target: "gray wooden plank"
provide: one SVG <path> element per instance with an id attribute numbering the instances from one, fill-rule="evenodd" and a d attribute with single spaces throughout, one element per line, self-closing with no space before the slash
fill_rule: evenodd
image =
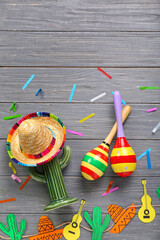
<path id="1" fill-rule="evenodd" d="M 89 103 L 92 98 L 105 91 L 107 95 L 95 102 L 112 103 L 113 101 L 112 91 L 119 90 L 121 93 L 123 98 L 128 104 L 133 103 L 159 103 L 160 99 L 159 90 L 155 90 L 139 91 L 139 86 L 160 86 L 159 76 L 160 74 L 160 68 L 105 68 L 102 69 L 112 76 L 111 80 L 95 68 L 20 68 L 0 68 L 0 82 L 1 86 L 0 93 L 0 102 L 50 102 L 68 102 L 73 84 L 77 84 L 77 86 L 72 102 L 81 103 L 87 102 Z M 32 74 L 35 74 L 35 77 L 26 89 L 25 91 L 22 91 L 22 87 Z M 42 88 L 44 97 L 40 99 L 40 96 L 35 97 L 35 94 L 39 88 Z"/>
<path id="2" fill-rule="evenodd" d="M 136 171 L 135 171 L 133 176 L 146 176 L 144 177 L 151 176 L 155 176 L 159 177 L 159 171 L 156 170 L 159 168 L 159 159 L 160 151 L 159 147 L 160 141 L 158 140 L 129 140 L 129 144 L 131 145 L 135 152 L 137 157 L 149 148 L 153 149 L 150 153 L 152 170 L 148 169 L 147 161 L 147 157 L 146 156 L 137 162 L 137 166 Z M 63 170 L 63 175 L 66 176 L 81 176 L 80 167 L 81 162 L 83 158 L 86 153 L 94 148 L 99 145 L 102 141 L 98 140 L 69 140 L 67 139 L 65 144 L 70 146 L 72 150 L 72 156 L 71 161 L 67 167 Z M 0 158 L 0 176 L 10 176 L 12 173 L 12 169 L 8 167 L 8 162 L 9 164 L 10 159 L 6 150 L 6 141 L 1 139 L 0 144 L 1 153 Z M 24 176 L 28 176 L 28 169 L 17 164 L 13 163 L 14 166 L 17 171 L 17 175 L 20 177 Z M 110 164 L 110 162 L 107 170 L 104 175 L 105 176 L 109 176 L 111 177 L 116 176 L 111 169 Z M 110 147 L 110 154 L 114 146 L 115 142 L 114 140 L 112 144 Z M 63 155 L 61 153 L 59 156 Z"/>
<path id="3" fill-rule="evenodd" d="M 107 214 L 107 206 L 110 204 L 116 204 L 126 208 L 134 202 L 136 206 L 137 205 L 141 205 L 141 198 L 143 195 L 143 187 L 141 181 L 144 177 L 133 176 L 133 175 L 127 178 L 113 177 L 104 177 L 96 181 L 88 181 L 82 177 L 64 177 L 66 188 L 69 196 L 77 197 L 80 201 L 82 198 L 86 200 L 86 204 L 85 208 L 90 212 L 92 212 L 93 207 L 97 206 L 97 205 L 101 207 L 103 213 Z M 0 190 L 0 200 L 7 199 L 15 197 L 16 201 L 1 204 L 1 214 L 4 214 L 13 212 L 18 214 L 23 213 L 39 213 L 43 212 L 44 207 L 49 203 L 49 196 L 47 186 L 32 179 L 28 182 L 26 186 L 21 191 L 19 190 L 20 184 L 14 181 L 9 177 L 4 176 L 0 176 L 0 183 L 1 181 Z M 151 196 L 153 205 L 159 205 L 160 203 L 156 193 L 156 189 L 160 186 L 159 177 L 146 177 L 147 183 L 147 193 Z M 79 202 L 72 204 L 72 205 L 54 210 L 53 213 L 58 214 L 76 212 L 79 207 Z M 100 196 L 105 192 L 110 180 L 113 180 L 113 186 L 119 186 L 119 190 L 105 197 Z M 156 207 L 157 214 L 160 214 L 160 207 Z M 26 178 L 22 178 L 23 182 Z"/>
<path id="4" fill-rule="evenodd" d="M 102 0 L 101 1 L 95 0 L 94 1 L 86 0 L 82 1 L 78 0 L 73 2 L 69 1 L 62 2 L 60 1 L 44 1 L 42 0 L 38 1 L 26 0 L 28 1 L 15 0 L 11 2 L 9 0 L 5 1 L 1 1 L 0 16 L 0 30 L 16 30 L 39 31 L 110 31 L 159 31 L 159 19 L 158 17 L 160 10 L 159 0 L 149 1 L 111 1 L 113 2 Z"/>
<path id="5" fill-rule="evenodd" d="M 80 138 L 83 139 L 103 139 L 107 136 L 113 125 L 115 121 L 115 117 L 114 108 L 113 104 L 79 104 L 65 103 L 67 104 L 42 103 L 38 104 L 34 103 L 22 103 L 18 105 L 18 109 L 16 114 L 21 114 L 24 116 L 32 112 L 39 111 L 48 112 L 52 113 L 60 118 L 64 123 L 66 129 L 70 129 L 76 131 L 81 132 L 85 135 L 83 137 L 67 134 L 67 137 L 74 139 Z M 146 110 L 154 106 L 147 104 L 146 105 L 140 104 L 132 104 L 132 108 L 131 113 L 124 126 L 125 135 L 127 139 L 160 139 L 160 133 L 159 129 L 155 134 L 152 134 L 152 129 L 158 124 L 159 120 L 159 111 L 149 113 L 148 114 Z M 0 113 L 1 117 L 0 122 L 0 138 L 6 139 L 9 131 L 12 127 L 19 119 L 5 120 L 2 118 L 14 114 L 9 111 L 11 105 L 6 103 L 0 103 Z M 87 116 L 92 113 L 95 113 L 95 116 L 82 123 L 79 123 L 79 120 Z M 154 104 L 155 107 L 158 107 L 158 104 Z"/>
<path id="6" fill-rule="evenodd" d="M 160 33 L 158 32 L 153 33 L 129 32 L 111 32 L 101 33 L 95 32 L 96 33 L 88 32 L 59 32 L 55 33 L 49 32 L 4 32 L 0 36 L 0 66 L 70 66 L 74 67 L 79 66 L 87 67 L 91 66 L 110 67 L 154 67 L 159 66 L 160 54 L 158 50 L 160 43 Z"/>
<path id="7" fill-rule="evenodd" d="M 137 215 L 136 215 L 125 229 L 119 234 L 104 233 L 103 236 L 103 240 L 121 240 L 119 239 L 128 240 L 137 240 L 137 236 L 142 240 L 158 240 L 159 238 L 160 233 L 158 221 L 156 223 L 156 221 L 146 224 L 144 224 L 139 220 Z M 39 218 L 43 215 L 45 215 L 51 219 L 54 226 L 57 226 L 62 223 L 65 222 L 71 221 L 73 214 L 74 213 L 62 214 L 55 214 L 54 212 L 50 213 L 46 213 L 42 212 L 41 214 L 33 214 L 29 213 L 25 214 L 16 214 L 17 221 L 19 226 L 20 222 L 22 219 L 26 219 L 27 223 L 26 232 L 25 230 L 24 236 L 29 235 L 34 235 L 38 233 L 38 226 Z M 91 239 L 91 235 L 92 233 L 81 228 L 80 227 L 81 234 L 79 240 L 87 240 Z M 5 225 L 7 215 L 5 214 L 1 214 L 1 219 L 0 219 Z M 82 225 L 87 227 L 90 228 L 83 217 L 82 224 Z M 103 221 L 106 214 L 102 214 L 102 221 Z M 6 236 L 0 230 L 0 235 Z M 157 221 L 159 217 L 159 214 L 156 218 Z M 83 209 L 87 211 L 87 207 Z M 110 225 L 111 227 L 112 221 L 112 220 L 111 220 Z M 82 209 L 82 216 L 84 211 Z M 65 239 L 63 236 L 61 239 Z"/>

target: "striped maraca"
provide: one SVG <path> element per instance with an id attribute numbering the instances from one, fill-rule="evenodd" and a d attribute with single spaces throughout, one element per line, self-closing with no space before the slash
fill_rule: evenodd
<path id="1" fill-rule="evenodd" d="M 103 177 L 102 176 L 106 170 L 108 165 L 108 155 L 109 147 L 115 134 L 117 130 L 117 123 L 115 123 L 112 129 L 104 141 L 97 147 L 93 149 L 86 154 L 82 160 L 81 165 L 81 172 L 84 178 L 85 178 L 88 180 L 95 180 L 101 177 Z M 129 114 L 131 110 L 131 107 L 127 105 L 128 106 L 125 106 L 122 112 L 122 118 L 123 122 L 125 121 Z"/>
<path id="2" fill-rule="evenodd" d="M 126 177 L 130 175 L 135 171 L 136 165 L 136 156 L 133 150 L 128 143 L 125 137 L 122 124 L 122 117 L 121 98 L 120 94 L 117 90 L 115 93 L 114 91 L 114 104 L 116 116 L 117 123 L 118 127 L 117 134 L 117 139 L 114 147 L 111 154 L 110 160 L 113 171 L 118 175 L 122 177 Z"/>

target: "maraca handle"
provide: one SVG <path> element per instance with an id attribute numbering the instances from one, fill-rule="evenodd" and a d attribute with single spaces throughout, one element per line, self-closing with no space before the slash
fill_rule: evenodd
<path id="1" fill-rule="evenodd" d="M 123 129 L 122 120 L 122 113 L 121 100 L 121 96 L 119 91 L 115 91 L 114 94 L 114 105 L 116 117 L 117 123 L 117 129 L 118 127 L 117 133 L 117 137 L 125 137 Z"/>
<path id="2" fill-rule="evenodd" d="M 117 129 L 117 122 L 115 122 L 115 123 L 107 137 L 106 137 L 104 141 L 110 145 L 116 133 Z M 123 108 L 122 113 L 122 122 L 124 122 L 127 118 L 131 111 L 131 106 L 127 105 Z"/>

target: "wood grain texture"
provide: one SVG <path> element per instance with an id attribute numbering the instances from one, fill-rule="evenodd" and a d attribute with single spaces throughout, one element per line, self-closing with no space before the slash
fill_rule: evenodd
<path id="1" fill-rule="evenodd" d="M 131 145 L 135 152 L 137 157 L 149 148 L 153 149 L 150 153 L 152 170 L 148 170 L 147 161 L 147 157 L 145 156 L 138 161 L 137 163 L 137 167 L 135 172 L 133 175 L 134 177 L 139 176 L 147 177 L 150 176 L 154 176 L 159 177 L 159 171 L 156 170 L 159 166 L 159 158 L 160 152 L 159 148 L 160 142 L 159 140 L 129 140 L 130 145 Z M 95 147 L 99 145 L 102 141 L 100 140 L 85 140 L 73 139 L 71 140 L 66 140 L 66 145 L 70 146 L 72 150 L 72 155 L 71 160 L 69 164 L 63 171 L 63 175 L 66 176 L 77 176 L 81 177 L 80 167 L 81 161 L 86 153 Z M 10 176 L 12 173 L 12 169 L 7 167 L 10 160 L 9 156 L 6 150 L 6 141 L 4 140 L 0 140 L 0 147 L 2 154 L 1 152 L 0 159 L 0 175 L 3 176 Z M 17 171 L 18 176 L 22 177 L 26 176 L 27 178 L 28 174 L 28 171 L 26 167 L 19 166 L 18 164 L 13 163 L 14 166 Z M 109 165 L 104 176 L 116 177 L 109 164 Z M 110 155 L 115 143 L 115 140 L 114 140 L 110 147 Z M 62 153 L 60 153 L 61 157 Z"/>
<path id="2" fill-rule="evenodd" d="M 159 79 L 160 73 L 160 68 L 121 68 L 104 68 L 102 69 L 112 76 L 112 80 L 109 79 L 96 68 L 25 68 L 0 68 L 0 82 L 1 86 L 0 91 L 0 102 L 31 102 L 38 102 L 42 103 L 46 102 L 61 103 L 68 103 L 73 84 L 78 84 L 72 100 L 73 103 L 90 103 L 90 99 L 105 91 L 107 95 L 94 103 L 113 103 L 113 98 L 112 91 L 119 90 L 121 93 L 122 97 L 128 104 L 139 103 L 159 103 L 160 99 L 159 90 L 148 90 L 140 91 L 139 86 L 158 86 L 160 89 L 160 83 Z M 22 87 L 32 74 L 36 76 L 28 86 L 25 91 L 22 91 Z M 35 94 L 40 87 L 43 91 L 43 99 L 39 96 L 36 97 Z"/>
<path id="3" fill-rule="evenodd" d="M 57 116 L 63 121 L 66 128 L 67 129 L 84 133 L 83 139 L 98 139 L 103 140 L 107 136 L 113 125 L 115 121 L 115 117 L 114 108 L 113 104 L 85 104 L 85 108 L 83 104 L 73 104 L 67 102 L 66 104 L 58 103 L 57 104 L 53 103 L 38 103 L 40 104 L 32 103 L 25 103 L 18 104 L 18 108 L 16 114 L 21 114 L 24 116 L 30 113 L 39 111 L 52 113 Z M 147 105 L 135 104 L 137 105 L 132 104 L 132 108 L 131 113 L 124 126 L 125 135 L 127 139 L 160 139 L 160 131 L 158 131 L 154 134 L 152 134 L 152 129 L 158 124 L 159 120 L 159 111 L 151 113 L 147 113 L 147 109 L 153 107 L 153 105 Z M 20 118 L 9 120 L 3 120 L 3 116 L 4 117 L 14 114 L 9 111 L 10 105 L 9 103 L 0 103 L 0 113 L 1 117 L 0 122 L 0 138 L 6 139 L 9 131 L 12 127 Z M 92 113 L 95 113 L 95 116 L 82 123 L 79 123 L 79 120 L 87 116 Z M 75 135 L 67 134 L 67 137 L 72 136 L 69 138 L 79 139 L 80 137 Z M 159 105 L 154 104 L 155 108 Z"/>
<path id="4" fill-rule="evenodd" d="M 143 195 L 143 187 L 141 181 L 143 176 L 139 177 L 130 176 L 129 178 L 109 177 L 104 177 L 96 181 L 91 181 L 86 180 L 82 177 L 72 177 L 64 177 L 64 179 L 68 194 L 70 196 L 78 197 L 79 201 L 83 198 L 87 201 L 84 210 L 89 210 L 87 211 L 92 212 L 93 207 L 97 206 L 97 205 L 101 207 L 103 213 L 107 214 L 107 206 L 112 203 L 118 204 L 125 208 L 130 206 L 134 201 L 135 205 L 141 205 L 141 198 Z M 12 212 L 14 208 L 14 213 L 24 214 L 25 213 L 43 213 L 44 206 L 48 204 L 49 200 L 49 196 L 47 188 L 45 184 L 36 181 L 32 179 L 28 182 L 26 186 L 21 191 L 19 190 L 20 184 L 14 181 L 8 176 L 0 176 L 1 187 L 0 198 L 1 200 L 14 197 L 16 198 L 16 201 L 9 203 L 5 203 L 1 204 L 1 214 L 4 214 Z M 160 185 L 159 181 L 159 177 L 147 177 L 147 193 L 151 196 L 153 205 L 159 205 L 160 202 L 156 194 L 156 188 Z M 79 207 L 79 202 L 72 204 L 72 205 L 54 210 L 52 213 L 57 214 L 70 213 L 75 214 Z M 119 186 L 119 190 L 112 193 L 105 197 L 102 197 L 101 194 L 106 191 L 108 185 L 110 180 L 113 180 L 113 186 Z M 160 215 L 160 208 L 156 207 L 156 213 Z M 23 182 L 27 178 L 22 178 Z"/>
<path id="5" fill-rule="evenodd" d="M 15 213 L 19 223 L 23 217 L 28 223 L 25 234 L 37 234 L 39 217 L 45 214 L 53 221 L 54 226 L 66 221 L 70 221 L 73 215 L 78 211 L 81 199 L 85 197 L 86 203 L 83 209 L 89 211 L 90 215 L 95 206 L 101 206 L 103 219 L 107 213 L 107 205 L 115 203 L 125 208 L 133 203 L 137 205 L 142 204 L 140 200 L 143 194 L 142 178 L 146 178 L 148 194 L 152 197 L 152 204 L 160 205 L 160 202 L 156 194 L 156 188 L 160 186 L 159 168 L 160 142 L 160 129 L 153 135 L 152 130 L 159 121 L 159 109 L 160 101 L 159 90 L 145 91 L 139 91 L 140 86 L 160 86 L 159 78 L 160 74 L 160 53 L 159 49 L 160 43 L 160 31 L 159 26 L 160 4 L 159 0 L 77 0 L 73 1 L 29 0 L 0 0 L 0 7 L 0 132 L 0 200 L 15 197 L 16 202 L 0 204 L 0 221 L 5 222 L 7 214 Z M 10 109 L 11 105 L 15 101 L 19 104 L 15 113 L 23 116 L 34 111 L 44 111 L 53 113 L 62 119 L 67 129 L 84 133 L 84 137 L 77 136 L 67 133 L 66 143 L 72 147 L 72 158 L 70 163 L 63 171 L 64 179 L 69 196 L 78 197 L 79 201 L 71 206 L 58 209 L 44 214 L 43 208 L 49 201 L 48 191 L 45 184 L 39 183 L 31 179 L 22 191 L 19 190 L 20 184 L 12 180 L 10 176 L 12 172 L 8 165 L 10 160 L 6 150 L 6 138 L 10 129 L 18 119 L 4 121 L 3 117 L 15 114 Z M 99 145 L 109 132 L 115 120 L 112 91 L 119 90 L 123 100 L 132 106 L 132 111 L 124 126 L 126 138 L 138 156 L 149 148 L 153 149 L 150 153 L 152 169 L 148 170 L 146 156 L 138 161 L 136 170 L 132 176 L 126 179 L 120 178 L 112 172 L 110 165 L 102 178 L 93 182 L 85 180 L 81 175 L 80 164 L 83 157 L 88 151 Z M 160 214 L 160 208 L 156 208 L 156 217 L 154 221 L 147 225 L 140 222 L 137 215 L 125 229 L 118 235 L 106 233 L 102 236 L 104 240 L 160 240 L 159 222 Z M 119 186 L 119 190 L 114 192 L 103 198 L 100 196 L 106 189 L 111 179 L 115 186 Z M 23 183 L 28 175 L 27 168 L 14 164 L 17 171 L 17 176 L 21 177 Z M 81 229 L 81 235 L 80 240 L 91 240 L 91 233 Z M 90 99 L 103 92 L 106 92 L 106 96 L 96 102 L 90 103 Z M 22 87 L 32 74 L 36 75 L 24 92 Z M 69 98 L 73 84 L 78 84 L 71 104 Z M 94 112 L 95 116 L 80 125 L 79 120 Z M 113 77 L 111 81 L 96 68 L 100 67 Z M 43 98 L 34 95 L 39 88 L 43 88 Z M 147 114 L 146 109 L 157 107 L 157 112 Z M 115 143 L 115 138 L 110 149 L 110 153 Z M 88 226 L 83 217 L 83 225 Z"/>
<path id="6" fill-rule="evenodd" d="M 98 67 L 159 67 L 160 57 L 160 52 L 158 51 L 160 43 L 160 32 L 155 32 L 153 33 L 149 32 L 145 33 L 139 32 L 134 33 L 130 32 L 109 32 L 105 33 L 101 32 L 100 33 L 96 32 L 95 33 L 89 32 L 58 32 L 54 33 L 50 32 L 5 32 L 0 35 L 0 66 L 53 66 L 57 67 L 64 66 L 70 66 L 74 67 L 78 66 L 89 67 L 93 66 Z"/>
<path id="7" fill-rule="evenodd" d="M 43 0 L 35 1 L 29 0 L 25 1 L 17 0 L 12 1 L 6 0 L 8 1 L 1 1 L 0 16 L 0 30 L 5 30 L 50 31 L 114 31 L 159 31 L 159 19 L 158 17 L 160 9 L 160 5 L 158 0 L 146 1 L 110 1 L 100 0 L 102 1 L 94 0 L 95 1 L 87 0 L 80 0 L 72 1 L 68 0 L 64 1 L 53 1 L 49 0 L 44 2 Z"/>

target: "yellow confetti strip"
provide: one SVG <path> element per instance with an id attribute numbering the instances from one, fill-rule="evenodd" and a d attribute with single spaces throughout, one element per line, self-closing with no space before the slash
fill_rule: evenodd
<path id="1" fill-rule="evenodd" d="M 10 161 L 9 163 L 9 167 L 11 167 L 14 174 L 16 174 L 16 171 L 12 163 Z"/>
<path id="2" fill-rule="evenodd" d="M 88 116 L 80 120 L 79 119 L 79 123 L 81 123 L 87 120 L 95 115 L 95 113 L 93 113 Z"/>

